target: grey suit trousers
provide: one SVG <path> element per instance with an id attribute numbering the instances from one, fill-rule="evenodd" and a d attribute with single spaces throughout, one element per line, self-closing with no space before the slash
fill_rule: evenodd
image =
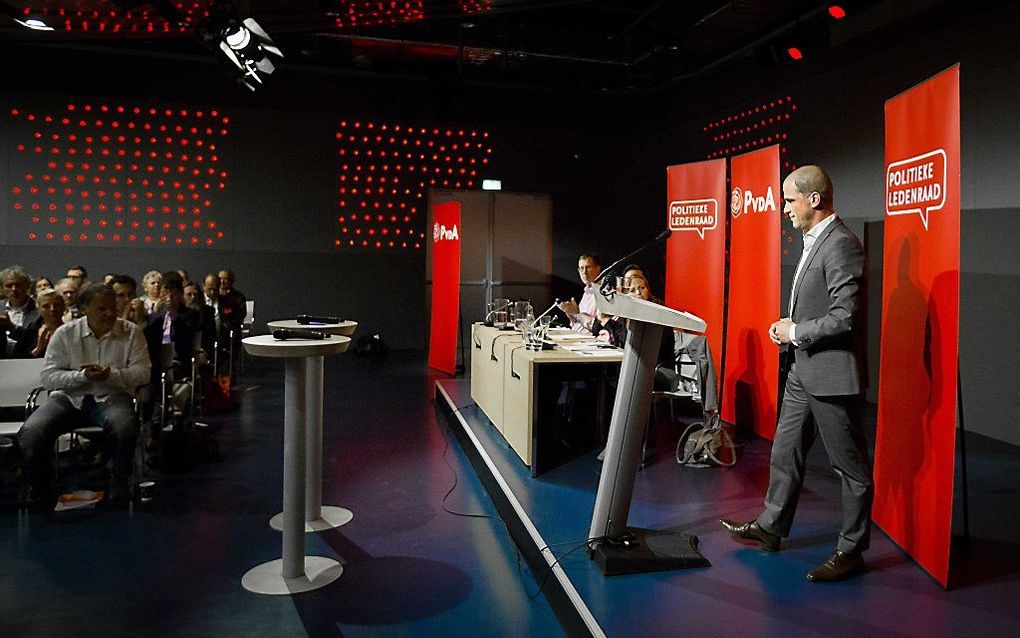
<path id="1" fill-rule="evenodd" d="M 795 363 L 789 373 L 772 450 L 769 487 L 765 499 L 765 510 L 756 521 L 764 530 L 784 538 L 790 533 L 804 476 L 806 456 L 817 435 L 820 434 L 832 468 L 842 480 L 842 520 L 837 549 L 844 552 L 864 551 L 868 547 L 870 535 L 870 512 L 874 492 L 871 468 L 861 424 L 861 398 L 857 396 L 813 396 L 804 389 Z"/>

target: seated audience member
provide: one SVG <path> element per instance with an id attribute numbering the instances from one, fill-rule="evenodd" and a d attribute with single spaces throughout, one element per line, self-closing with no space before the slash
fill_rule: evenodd
<path id="1" fill-rule="evenodd" d="M 162 279 L 162 274 L 158 271 L 153 270 L 145 274 L 142 281 L 144 293 L 141 297 L 147 314 L 152 315 L 156 306 L 160 299 L 160 287 Z"/>
<path id="2" fill-rule="evenodd" d="M 32 288 L 32 294 L 36 297 L 42 290 L 55 289 L 55 286 L 49 278 L 45 277 L 39 277 L 33 281 Z"/>
<path id="3" fill-rule="evenodd" d="M 594 288 L 592 284 L 602 271 L 598 256 L 593 253 L 586 253 L 579 256 L 578 261 L 578 275 L 585 287 L 579 303 L 573 297 L 568 301 L 559 303 L 558 308 L 567 315 L 573 329 L 579 331 L 596 334 L 593 329 L 597 314 Z"/>
<path id="4" fill-rule="evenodd" d="M 247 299 L 245 295 L 234 287 L 235 279 L 234 272 L 230 269 L 222 269 L 219 273 L 220 285 L 219 294 L 220 298 L 225 298 L 231 301 L 241 314 L 235 319 L 239 328 L 247 314 Z"/>
<path id="5" fill-rule="evenodd" d="M 87 271 L 81 264 L 68 269 L 65 277 L 74 280 L 77 285 L 79 290 L 82 290 L 92 283 L 88 279 Z"/>
<path id="6" fill-rule="evenodd" d="M 70 278 L 64 278 L 58 281 L 56 288 L 64 297 L 66 309 L 63 322 L 68 323 L 82 316 L 78 306 L 78 301 L 79 287 L 75 280 Z"/>
<path id="7" fill-rule="evenodd" d="M 110 284 L 115 294 L 117 302 L 117 309 L 119 317 L 144 328 L 148 323 L 148 317 L 143 300 L 137 297 L 137 285 L 134 278 L 128 275 L 115 275 Z"/>
<path id="8" fill-rule="evenodd" d="M 185 306 L 183 300 L 183 283 L 179 274 L 175 271 L 169 271 L 162 275 L 160 299 L 145 330 L 153 372 L 153 381 L 158 381 L 160 372 L 173 370 L 174 364 L 179 364 L 179 372 L 173 376 L 178 379 L 191 377 L 191 363 L 193 356 L 199 365 L 204 365 L 207 360 L 202 344 L 201 313 Z"/>
<path id="9" fill-rule="evenodd" d="M 112 281 L 118 275 L 115 273 L 109 272 L 104 275 L 102 282 L 105 285 L 111 285 Z"/>
<path id="10" fill-rule="evenodd" d="M 36 306 L 40 316 L 38 321 L 34 324 L 36 328 L 36 338 L 35 345 L 30 354 L 34 357 L 44 357 L 51 339 L 56 330 L 63 325 L 63 318 L 65 311 L 64 297 L 54 289 L 48 289 L 40 292 L 36 298 Z"/>
<path id="11" fill-rule="evenodd" d="M 187 270 L 183 269 L 179 269 L 176 271 L 181 277 L 183 282 L 186 286 L 190 281 Z"/>
<path id="12" fill-rule="evenodd" d="M 30 499 L 39 502 L 48 496 L 53 474 L 51 465 L 55 439 L 61 434 L 90 423 L 102 425 L 106 433 L 105 439 L 112 462 L 111 498 L 127 498 L 139 426 L 132 400 L 135 390 L 149 380 L 150 363 L 142 330 L 130 323 L 117 318 L 115 295 L 109 287 L 94 283 L 81 292 L 80 301 L 84 316 L 58 328 L 50 339 L 41 380 L 44 387 L 50 391 L 49 399 L 26 420 L 19 433 L 19 441 L 24 467 L 31 489 Z"/>
<path id="13" fill-rule="evenodd" d="M 4 334 L 3 350 L 0 354 L 0 358 L 29 358 L 35 345 L 39 315 L 35 303 L 30 294 L 31 278 L 21 266 L 12 266 L 0 271 L 0 280 L 6 297 L 0 304 L 0 329 Z"/>
<path id="14" fill-rule="evenodd" d="M 194 282 L 187 282 L 184 287 L 184 302 L 187 307 L 201 313 L 202 348 L 209 357 L 214 352 L 217 336 L 215 311 L 213 307 L 206 304 L 204 294 L 198 283 Z"/>

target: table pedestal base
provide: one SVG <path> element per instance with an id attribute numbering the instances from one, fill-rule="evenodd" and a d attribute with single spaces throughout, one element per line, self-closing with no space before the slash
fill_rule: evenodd
<path id="1" fill-rule="evenodd" d="M 336 506 L 321 506 L 321 516 L 317 519 L 305 522 L 305 533 L 317 532 L 337 528 L 350 522 L 354 517 L 353 512 L 345 508 Z M 283 512 L 271 517 L 269 524 L 272 529 L 278 531 L 282 531 L 283 525 Z"/>
<path id="2" fill-rule="evenodd" d="M 336 580 L 343 573 L 343 568 L 338 561 L 330 558 L 315 556 L 306 556 L 304 560 L 304 574 L 293 578 L 283 578 L 283 560 L 279 559 L 267 562 L 250 569 L 242 578 L 242 586 L 248 591 L 259 594 L 274 595 L 291 595 L 320 588 Z"/>

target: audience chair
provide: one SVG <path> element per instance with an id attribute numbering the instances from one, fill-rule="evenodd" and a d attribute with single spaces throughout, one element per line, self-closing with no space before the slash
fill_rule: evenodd
<path id="1" fill-rule="evenodd" d="M 0 424 L 0 455 L 14 459 L 17 465 L 17 437 L 23 423 L 47 396 L 41 385 L 40 376 L 45 360 L 41 358 L 34 359 L 8 359 L 0 360 L 0 409 L 5 414 Z M 20 467 L 15 465 L 18 478 L 18 505 L 22 505 L 24 501 L 24 488 L 22 484 Z"/>

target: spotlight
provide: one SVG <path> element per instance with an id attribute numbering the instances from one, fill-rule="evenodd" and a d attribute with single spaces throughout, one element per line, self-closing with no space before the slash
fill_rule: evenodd
<path id="1" fill-rule="evenodd" d="M 283 54 L 268 35 L 253 18 L 240 19 L 231 17 L 217 21 L 211 21 L 203 31 L 203 38 L 207 45 L 222 52 L 237 77 L 238 82 L 253 91 L 264 82 L 261 76 L 268 76 L 276 70 L 271 57 L 284 58 Z"/>
<path id="2" fill-rule="evenodd" d="M 846 11 L 842 6 L 835 4 L 829 6 L 827 10 L 829 14 L 832 18 L 837 20 L 842 19 L 846 17 Z"/>
<path id="3" fill-rule="evenodd" d="M 786 49 L 786 54 L 791 60 L 798 61 L 803 59 L 804 55 L 801 49 L 795 46 L 791 46 Z"/>
<path id="4" fill-rule="evenodd" d="M 41 31 L 54 31 L 53 27 L 47 25 L 44 20 L 38 17 L 28 16 L 23 16 L 25 17 L 14 18 L 14 22 L 15 22 L 29 29 Z"/>

